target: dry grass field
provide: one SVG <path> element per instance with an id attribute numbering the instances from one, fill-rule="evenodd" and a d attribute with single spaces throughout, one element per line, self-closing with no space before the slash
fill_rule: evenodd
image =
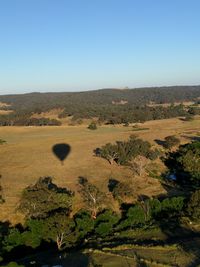
<path id="1" fill-rule="evenodd" d="M 8 108 L 11 106 L 8 104 L 0 102 L 0 115 L 6 115 L 13 112 L 12 110 L 4 110 L 4 108 Z"/>
<path id="2" fill-rule="evenodd" d="M 132 175 L 131 171 L 126 167 L 110 165 L 106 160 L 94 156 L 93 150 L 109 142 L 114 142 L 117 140 L 126 140 L 132 134 L 136 134 L 142 138 L 149 141 L 156 146 L 155 139 L 159 139 L 163 140 L 165 136 L 173 134 L 181 138 L 182 143 L 188 141 L 188 136 L 194 136 L 200 132 L 200 119 L 198 116 L 194 121 L 186 122 L 176 119 L 171 119 L 147 122 L 141 125 L 142 128 L 147 128 L 149 129 L 134 132 L 132 126 L 127 127 L 119 126 L 100 126 L 97 130 L 93 131 L 89 130 L 86 125 L 74 126 L 46 127 L 0 127 L 0 137 L 8 142 L 0 147 L 0 173 L 2 176 L 2 185 L 6 202 L 0 208 L 0 220 L 9 220 L 14 223 L 22 220 L 22 216 L 15 209 L 22 191 L 27 186 L 36 182 L 39 177 L 46 176 L 53 176 L 55 183 L 61 186 L 68 187 L 73 190 L 77 191 L 77 180 L 79 176 L 84 176 L 105 190 L 107 190 L 107 183 L 110 177 L 122 180 L 130 179 Z M 148 177 L 136 177 L 132 180 L 134 183 L 134 187 L 137 192 L 148 195 L 155 195 L 166 192 L 158 180 Z M 63 166 L 55 156 L 52 151 L 53 144 L 66 143 L 71 146 L 71 151 Z M 75 207 L 80 208 L 80 200 L 78 196 L 75 203 Z"/>
<path id="3" fill-rule="evenodd" d="M 0 115 L 6 115 L 12 113 L 14 111 L 8 110 L 1 110 L 0 108 Z"/>

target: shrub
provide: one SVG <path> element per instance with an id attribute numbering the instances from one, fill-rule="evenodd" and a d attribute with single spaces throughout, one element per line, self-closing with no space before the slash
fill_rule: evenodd
<path id="1" fill-rule="evenodd" d="M 97 126 L 95 122 L 91 122 L 88 127 L 88 129 L 92 130 L 96 130 L 97 128 Z"/>

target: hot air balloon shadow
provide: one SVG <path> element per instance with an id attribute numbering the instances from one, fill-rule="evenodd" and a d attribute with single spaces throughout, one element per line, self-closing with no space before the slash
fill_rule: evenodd
<path id="1" fill-rule="evenodd" d="M 61 161 L 61 165 L 64 165 L 64 160 L 66 159 L 69 154 L 71 150 L 71 149 L 70 145 L 63 143 L 59 144 L 55 144 L 52 148 L 52 150 L 55 156 Z"/>

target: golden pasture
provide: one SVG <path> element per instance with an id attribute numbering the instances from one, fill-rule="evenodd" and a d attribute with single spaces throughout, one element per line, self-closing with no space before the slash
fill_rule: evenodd
<path id="1" fill-rule="evenodd" d="M 144 139 L 149 141 L 156 146 L 155 139 L 159 139 L 163 140 L 165 136 L 173 134 L 181 138 L 182 142 L 186 142 L 189 135 L 195 135 L 200 129 L 200 121 L 198 117 L 193 121 L 189 122 L 185 122 L 178 119 L 171 119 L 146 122 L 140 126 L 149 130 L 133 131 L 133 127 L 113 126 L 101 126 L 95 131 L 87 129 L 87 125 L 74 126 L 46 127 L 0 127 L 0 137 L 8 142 L 0 147 L 0 173 L 2 176 L 2 185 L 6 202 L 0 208 L 0 220 L 9 220 L 13 222 L 17 222 L 21 220 L 21 216 L 15 209 L 22 191 L 25 187 L 36 182 L 39 177 L 46 176 L 54 176 L 54 182 L 60 186 L 64 186 L 76 191 L 77 189 L 77 181 L 79 176 L 87 177 L 90 181 L 95 183 L 104 190 L 107 190 L 107 183 L 110 177 L 124 181 L 132 176 L 132 172 L 126 167 L 111 165 L 105 160 L 94 156 L 93 150 L 109 142 L 114 142 L 117 140 L 126 140 L 131 134 L 135 134 Z M 134 177 L 134 189 L 139 193 L 149 195 L 155 195 L 165 192 L 158 180 L 148 177 Z M 52 148 L 54 144 L 65 143 L 70 145 L 71 151 L 63 166 L 53 153 Z M 80 205 L 80 200 L 77 196 L 75 206 L 77 210 Z"/>

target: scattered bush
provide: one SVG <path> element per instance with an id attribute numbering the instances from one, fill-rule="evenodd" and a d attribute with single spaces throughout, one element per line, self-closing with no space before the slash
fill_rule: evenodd
<path id="1" fill-rule="evenodd" d="M 97 126 L 95 122 L 91 122 L 88 127 L 88 129 L 92 130 L 96 130 L 97 128 Z"/>

